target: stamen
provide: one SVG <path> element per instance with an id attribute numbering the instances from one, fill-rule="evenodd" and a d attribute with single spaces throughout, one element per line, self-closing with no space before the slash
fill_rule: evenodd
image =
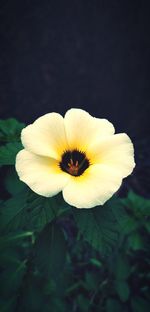
<path id="1" fill-rule="evenodd" d="M 89 167 L 90 163 L 88 159 L 86 157 L 85 153 L 82 152 L 77 150 L 72 150 L 74 151 L 65 151 L 63 155 L 62 154 L 62 159 L 59 165 L 62 170 L 74 176 L 79 176 Z"/>

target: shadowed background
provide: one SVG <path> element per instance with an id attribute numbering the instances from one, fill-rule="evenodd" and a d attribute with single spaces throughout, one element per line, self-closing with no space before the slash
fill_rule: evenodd
<path id="1" fill-rule="evenodd" d="M 143 2 L 128 1 L 124 2 L 116 1 L 47 1 L 32 1 L 6 0 L 0 2 L 0 31 L 1 35 L 0 62 L 0 118 L 7 118 L 12 116 L 28 124 L 44 113 L 55 111 L 64 114 L 67 109 L 73 107 L 83 108 L 97 117 L 108 118 L 115 126 L 117 132 L 127 132 L 133 140 L 137 150 L 138 148 L 137 162 L 144 158 L 142 165 L 147 167 L 147 162 L 149 158 L 149 146 L 147 142 L 149 134 L 149 113 L 150 101 L 149 74 L 150 70 L 149 57 L 150 48 L 149 15 L 149 7 Z M 149 185 L 146 180 L 145 186 Z M 144 180 L 146 175 L 144 170 Z"/>

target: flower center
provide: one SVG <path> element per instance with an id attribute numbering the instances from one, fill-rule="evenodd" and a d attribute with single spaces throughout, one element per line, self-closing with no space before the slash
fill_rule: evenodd
<path id="1" fill-rule="evenodd" d="M 89 167 L 90 163 L 88 159 L 86 158 L 86 154 L 77 150 L 72 150 L 74 151 L 66 151 L 63 153 L 61 161 L 59 165 L 62 170 L 74 176 L 78 176 L 82 175 L 85 170 Z"/>

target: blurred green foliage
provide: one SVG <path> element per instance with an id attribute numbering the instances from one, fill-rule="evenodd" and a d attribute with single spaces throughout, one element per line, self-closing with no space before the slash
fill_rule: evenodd
<path id="1" fill-rule="evenodd" d="M 150 276 L 149 267 L 150 263 L 149 252 L 150 210 L 150 201 L 136 194 L 131 189 L 126 198 L 119 198 L 115 196 L 102 207 L 96 207 L 90 210 L 73 208 L 66 204 L 60 195 L 52 198 L 45 198 L 34 193 L 23 183 L 18 179 L 14 166 L 16 153 L 22 148 L 20 141 L 20 131 L 25 126 L 14 119 L 9 119 L 4 121 L 0 120 L 0 165 L 6 165 L 3 176 L 3 184 L 7 195 L 4 200 L 3 195 L 0 202 L 0 263 L 1 281 L 0 312 L 64 312 L 68 311 L 77 312 L 101 312 L 148 312 L 150 307 L 149 302 L 149 280 Z"/>

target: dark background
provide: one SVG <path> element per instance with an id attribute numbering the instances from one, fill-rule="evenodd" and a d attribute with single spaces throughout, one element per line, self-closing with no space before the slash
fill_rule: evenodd
<path id="1" fill-rule="evenodd" d="M 80 107 L 99 117 L 109 118 L 121 130 L 126 130 L 128 126 L 130 131 L 137 134 L 144 132 L 145 124 L 149 122 L 147 112 L 150 102 L 149 74 L 150 70 L 149 62 L 150 56 L 149 8 L 145 6 L 146 2 L 127 1 L 34 1 L 5 0 L 0 2 L 1 44 L 1 65 L 0 76 L 1 80 L 0 103 L 0 113 L 3 118 L 13 116 L 28 123 L 44 113 L 55 111 L 63 113 L 70 107 Z"/>
<path id="2" fill-rule="evenodd" d="M 150 78 L 150 27 L 149 19 L 150 11 L 147 2 L 143 1 L 38 1 L 0 0 L 0 31 L 1 35 L 0 44 L 0 118 L 14 117 L 29 124 L 39 116 L 49 112 L 55 111 L 64 114 L 66 110 L 72 107 L 77 107 L 85 109 L 97 117 L 107 118 L 115 125 L 117 132 L 127 132 L 131 137 L 136 148 L 136 155 L 138 167 L 142 163 L 144 180 L 147 174 L 147 164 L 149 160 L 149 134 L 150 90 L 149 86 Z M 146 188 L 149 185 L 146 179 Z"/>

